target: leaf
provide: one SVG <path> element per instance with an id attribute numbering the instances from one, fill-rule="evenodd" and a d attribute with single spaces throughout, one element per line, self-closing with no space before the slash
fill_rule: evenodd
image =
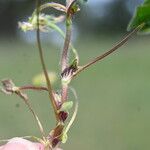
<path id="1" fill-rule="evenodd" d="M 37 74 L 34 78 L 33 76 L 32 83 L 36 86 L 42 86 L 40 85 L 45 86 L 46 84 L 46 82 L 45 77 L 43 73 L 39 73 L 41 74 Z M 55 72 L 48 72 L 48 75 L 52 84 L 54 84 L 56 81 L 57 80 L 57 76 Z"/>
<path id="2" fill-rule="evenodd" d="M 69 67 L 65 68 L 61 74 L 62 78 L 65 77 L 71 76 L 69 77 L 71 77 L 75 71 L 76 72 L 78 69 L 78 60 L 75 58 L 72 63 L 71 63 Z"/>
<path id="3" fill-rule="evenodd" d="M 67 8 L 67 16 L 71 16 L 75 14 L 76 12 L 80 11 L 80 9 L 78 5 L 77 4 L 77 0 L 71 0 L 69 3 L 69 4 Z"/>
<path id="4" fill-rule="evenodd" d="M 65 68 L 61 74 L 63 84 L 64 83 L 65 84 L 69 84 L 74 74 L 78 69 L 78 59 L 75 58 L 72 63 L 71 63 L 69 67 Z"/>
<path id="5" fill-rule="evenodd" d="M 63 103 L 60 109 L 60 111 L 65 111 L 66 112 L 72 108 L 73 106 L 73 101 L 69 101 L 64 103 Z"/>
<path id="6" fill-rule="evenodd" d="M 145 4 L 150 4 L 150 0 L 145 0 L 144 3 Z"/>
<path id="7" fill-rule="evenodd" d="M 61 16 L 56 17 L 52 15 L 47 15 L 43 13 L 40 13 L 39 16 L 39 27 L 40 31 L 44 32 L 48 32 L 50 28 L 51 29 L 53 29 L 57 30 L 54 27 L 56 26 L 58 28 L 56 24 L 65 20 L 65 16 L 63 15 L 59 15 Z M 38 28 L 37 25 L 37 14 L 34 12 L 31 17 L 30 16 L 27 22 L 19 22 L 18 25 L 21 30 L 25 32 L 28 31 L 36 30 Z"/>
<path id="8" fill-rule="evenodd" d="M 66 133 L 63 133 L 61 140 L 61 141 L 64 145 L 67 141 L 68 137 Z"/>
<path id="9" fill-rule="evenodd" d="M 127 29 L 129 31 L 135 28 L 141 24 L 143 23 L 145 24 L 143 28 L 138 32 L 140 33 L 144 33 L 142 34 L 146 33 L 146 34 L 150 33 L 150 0 L 145 0 L 145 1 L 142 5 L 138 6 L 133 17 L 130 22 Z"/>

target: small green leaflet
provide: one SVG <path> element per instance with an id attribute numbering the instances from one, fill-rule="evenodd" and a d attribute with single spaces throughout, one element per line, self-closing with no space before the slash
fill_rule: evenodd
<path id="1" fill-rule="evenodd" d="M 143 4 L 137 7 L 137 8 L 133 17 L 130 22 L 128 26 L 128 29 L 127 30 L 129 31 L 135 28 L 140 25 L 140 24 L 145 23 L 145 26 L 138 32 L 141 34 L 149 34 L 150 32 L 150 0 L 145 0 Z"/>
<path id="2" fill-rule="evenodd" d="M 66 112 L 70 110 L 73 106 L 73 101 L 67 101 L 69 102 L 64 102 L 60 109 L 60 111 L 66 111 Z"/>
<path id="3" fill-rule="evenodd" d="M 61 141 L 64 145 L 67 141 L 68 137 L 66 133 L 65 134 L 64 132 L 61 140 L 63 141 Z"/>

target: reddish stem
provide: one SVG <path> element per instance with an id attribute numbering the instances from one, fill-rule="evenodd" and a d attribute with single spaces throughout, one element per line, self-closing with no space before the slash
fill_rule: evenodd
<path id="1" fill-rule="evenodd" d="M 21 90 L 36 90 L 43 91 L 41 90 L 48 91 L 48 88 L 46 87 L 38 87 L 30 85 L 28 86 L 23 86 L 18 88 Z"/>

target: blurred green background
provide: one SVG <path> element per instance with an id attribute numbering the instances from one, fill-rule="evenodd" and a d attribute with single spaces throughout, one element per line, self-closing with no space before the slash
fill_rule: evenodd
<path id="1" fill-rule="evenodd" d="M 149 47 L 150 36 L 136 36 L 116 52 L 102 61 L 80 74 L 71 84 L 77 91 L 79 99 L 79 111 L 75 122 L 69 134 L 68 142 L 63 146 L 65 150 L 74 150 L 78 149 L 85 150 L 97 149 L 104 150 L 150 150 L 150 103 L 149 99 L 150 95 L 150 65 L 149 58 L 150 54 Z M 25 33 L 19 32 L 17 26 L 18 16 L 24 20 L 25 13 L 29 15 L 33 5 L 33 1 L 15 1 L 1 2 L 0 6 L 7 5 L 6 12 L 11 14 L 9 10 L 11 8 L 15 15 L 11 16 L 7 14 L 8 18 L 4 15 L 4 11 L 0 13 L 2 21 L 0 24 L 1 29 L 0 46 L 0 79 L 11 78 L 18 86 L 31 84 L 32 78 L 42 70 L 40 65 L 37 47 L 34 41 L 34 32 L 25 37 Z M 80 15 L 74 19 L 77 21 L 75 28 L 76 35 L 74 41 L 74 45 L 78 50 L 80 57 L 80 64 L 85 64 L 90 59 L 102 53 L 111 47 L 126 34 L 126 26 L 130 19 L 134 8 L 142 1 L 137 1 L 134 5 L 132 0 L 129 0 L 128 5 L 124 1 L 115 0 L 107 0 L 106 9 L 109 4 L 108 10 L 113 10 L 119 12 L 114 15 L 117 21 L 117 15 L 120 15 L 119 23 L 109 19 L 99 18 L 89 17 L 92 13 L 92 9 L 88 10 L 93 3 L 89 0 L 89 4 L 83 7 L 83 11 Z M 23 101 L 14 95 L 12 96 L 7 96 L 0 92 L 0 139 L 10 138 L 15 136 L 40 135 L 35 122 L 31 114 L 26 107 Z M 46 92 L 34 92 L 28 91 L 28 95 L 34 108 L 42 122 L 47 132 L 54 127 L 54 118 L 50 103 Z M 57 38 L 43 35 L 42 39 L 43 43 L 44 53 L 48 69 L 52 71 L 56 71 L 59 77 L 59 66 L 60 50 L 62 47 Z M 54 86 L 55 89 L 60 89 L 58 82 Z M 99 11 L 103 1 L 96 6 Z M 128 11 L 130 5 L 133 4 L 132 11 Z M 110 11 L 107 16 L 112 16 L 112 12 Z M 9 17 L 13 20 L 5 22 Z M 24 9 L 19 9 L 21 3 Z M 97 9 L 93 4 L 93 8 Z M 120 6 L 125 9 L 120 9 Z M 83 19 L 78 19 L 79 16 Z M 51 40 L 55 42 L 48 42 Z"/>

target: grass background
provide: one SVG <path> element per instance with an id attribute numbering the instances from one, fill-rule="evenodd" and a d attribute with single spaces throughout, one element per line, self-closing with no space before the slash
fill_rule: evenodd
<path id="1" fill-rule="evenodd" d="M 150 97 L 150 50 L 149 37 L 136 37 L 130 41 L 118 51 L 101 62 L 93 66 L 79 75 L 71 84 L 77 91 L 79 99 L 79 110 L 77 118 L 69 134 L 69 141 L 63 146 L 65 150 L 90 150 L 94 149 L 105 150 L 149 150 L 150 148 Z M 41 67 L 38 56 L 38 51 L 35 45 L 27 44 L 13 39 L 1 40 L 0 41 L 0 79 L 11 78 L 18 86 L 23 85 L 30 84 L 33 76 L 41 72 Z M 16 136 L 34 135 L 39 136 L 39 132 L 32 116 L 22 101 L 14 95 L 10 96 L 7 96 L 0 92 L 0 139 L 10 138 Z M 91 58 L 103 52 L 119 40 L 121 36 L 114 37 L 83 37 L 77 41 L 75 45 L 79 51 L 80 57 L 80 64 L 84 64 Z M 38 114 L 47 132 L 54 127 L 54 117 L 46 92 L 28 92 L 30 99 L 35 110 Z M 55 70 L 59 73 L 59 68 L 60 48 L 52 46 L 49 44 L 43 44 L 45 57 L 47 64 L 49 70 Z M 58 84 L 54 85 L 54 87 L 59 89 Z"/>

